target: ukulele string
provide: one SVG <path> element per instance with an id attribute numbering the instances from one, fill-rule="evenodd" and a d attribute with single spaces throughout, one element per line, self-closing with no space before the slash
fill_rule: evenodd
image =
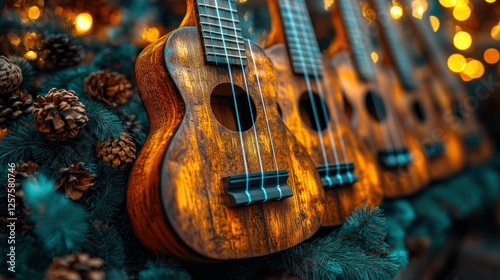
<path id="1" fill-rule="evenodd" d="M 276 187 L 278 190 L 280 194 L 279 198 L 276 200 L 280 200 L 283 196 L 279 180 L 280 175 L 279 174 L 279 170 L 273 140 L 268 119 L 266 106 L 263 97 L 263 95 L 259 78 L 257 74 L 257 68 L 255 63 L 252 46 L 249 39 L 247 39 L 248 45 L 249 45 L 252 59 L 254 70 L 256 74 L 257 83 L 258 85 L 261 102 L 263 106 L 264 113 L 267 126 L 268 134 L 270 138 L 270 142 L 272 150 L 273 157 L 274 163 L 276 170 L 276 176 L 277 180 Z"/>
<path id="2" fill-rule="evenodd" d="M 353 40 L 358 40 L 358 46 L 360 43 L 362 47 L 365 48 L 364 52 L 367 52 L 366 47 L 363 40 L 359 40 L 359 38 L 363 38 L 361 34 L 354 35 L 352 32 L 361 33 L 360 23 L 357 19 L 356 15 L 361 13 L 359 11 L 355 11 L 356 3 L 351 2 L 351 4 L 346 4 L 343 6 L 345 11 L 347 14 L 341 15 L 344 20 L 352 20 L 352 22 L 346 23 L 344 24 L 346 29 L 350 30 L 347 35 L 351 41 L 351 49 L 350 53 L 356 61 L 356 56 L 354 48 Z M 386 128 L 381 122 L 375 124 L 380 130 L 384 143 L 384 147 L 394 149 L 392 142 L 391 131 Z M 358 74 L 358 79 L 365 80 L 369 91 L 375 93 L 373 90 L 373 85 L 371 85 L 371 82 L 368 77 L 363 77 L 363 75 Z M 348 64 L 352 64 L 352 59 L 350 59 L 348 52 L 341 52 L 341 56 L 342 60 L 347 62 Z M 378 108 L 374 105 L 377 119 L 380 119 L 380 113 Z M 357 64 L 351 66 L 356 70 L 356 66 L 362 67 L 363 63 L 361 62 Z M 338 5 L 342 5 L 342 1 L 339 1 Z M 342 26 L 336 26 L 339 28 L 345 28 Z M 345 4 L 346 3 L 351 0 L 345 0 Z M 352 7 L 353 10 L 348 10 Z M 362 70 L 359 68 L 358 72 Z"/>
<path id="3" fill-rule="evenodd" d="M 401 131 L 398 127 L 395 120 L 394 108 L 386 98 L 383 98 L 382 100 L 386 109 L 386 113 L 387 127 L 389 131 L 389 135 L 393 144 L 393 150 L 396 150 L 397 147 L 402 148 L 404 145 L 400 135 Z M 375 75 L 373 80 L 368 82 L 368 87 L 372 93 L 381 93 L 380 82 Z M 366 29 L 363 33 L 361 43 L 365 44 L 365 50 L 370 51 L 373 47 L 369 33 Z M 354 8 L 357 15 L 362 15 L 359 5 L 354 4 Z M 368 61 L 372 64 L 372 69 L 377 70 L 377 65 L 371 60 Z M 378 107 L 374 106 L 377 117 L 379 117 L 380 112 Z M 396 160 L 399 164 L 400 157 L 396 154 Z M 360 28 L 363 26 L 367 27 L 367 25 L 363 25 L 358 21 Z M 361 21 L 361 16 L 357 18 Z M 389 115 L 394 117 L 390 118 L 388 117 Z M 400 163 L 404 164 L 404 160 Z M 391 91 L 393 88 L 391 85 Z"/>
<path id="4" fill-rule="evenodd" d="M 231 20 L 233 27 L 235 37 L 238 45 L 237 49 L 238 55 L 240 62 L 243 79 L 244 84 L 250 113 L 253 124 L 253 132 L 255 139 L 258 158 L 259 162 L 259 166 L 261 171 L 261 189 L 264 195 L 264 199 L 262 203 L 268 202 L 268 195 L 264 183 L 264 171 L 262 159 L 260 150 L 258 134 L 257 133 L 257 129 L 255 124 L 256 120 L 253 113 L 252 106 L 252 102 L 250 97 L 247 79 L 244 65 L 243 61 L 243 57 L 239 47 L 239 37 L 236 28 L 236 24 L 233 11 L 232 10 L 233 8 L 231 4 L 234 3 L 232 0 L 227 0 L 231 16 Z M 220 24 L 222 25 L 220 16 L 218 19 Z M 244 41 L 241 43 L 244 44 Z M 253 55 L 252 58 L 253 61 Z"/>
<path id="5" fill-rule="evenodd" d="M 332 94 L 330 84 L 328 79 L 324 77 L 325 73 L 323 69 L 324 68 L 320 68 L 321 73 L 318 73 L 317 69 L 314 66 L 313 69 L 314 79 L 320 96 L 326 95 L 327 100 L 335 100 Z M 301 23 L 299 26 L 302 26 L 302 31 L 309 35 L 309 40 L 305 40 L 311 49 L 316 50 L 319 54 L 319 47 L 316 38 L 311 34 L 314 34 L 314 30 L 307 30 L 306 26 L 312 27 L 312 23 L 310 17 L 302 15 L 298 17 Z M 334 105 L 332 108 L 333 122 L 339 139 L 339 143 L 341 147 L 341 151 L 345 162 L 350 162 L 347 154 L 345 145 L 344 136 L 341 130 L 339 115 L 337 111 L 338 108 Z M 301 0 L 298 0 L 301 11 L 307 11 L 307 6 L 305 5 L 305 1 Z M 312 52 L 308 52 L 308 54 L 310 61 L 315 61 L 314 56 Z M 326 112 L 326 102 L 322 102 L 323 112 Z M 336 145 L 334 144 L 333 148 L 334 155 L 337 156 Z M 340 169 L 338 169 L 337 178 L 342 182 L 340 174 Z M 324 87 L 326 94 L 323 93 L 323 87 Z M 323 79 L 318 75 L 323 75 Z M 351 176 L 351 172 L 347 174 Z M 329 126 L 330 131 L 332 126 Z M 350 177 L 351 182 L 352 181 L 352 177 Z M 327 118 L 326 114 L 324 118 Z M 334 133 L 330 132 L 332 134 Z"/>
<path id="6" fill-rule="evenodd" d="M 240 142 L 242 148 L 242 152 L 245 171 L 245 176 L 246 180 L 245 185 L 246 186 L 245 190 L 245 194 L 247 197 L 249 202 L 247 204 L 252 203 L 252 198 L 249 192 L 249 174 L 245 148 L 244 143 L 243 136 L 239 114 L 237 99 L 233 77 L 230 63 L 229 62 L 229 55 L 227 50 L 227 46 L 225 41 L 223 27 L 222 29 L 222 24 L 220 18 L 220 12 L 218 6 L 218 0 L 214 0 L 214 4 L 218 19 L 222 42 L 223 42 L 223 46 L 226 58 L 231 87 L 233 97 L 234 107 L 236 117 L 239 136 Z M 237 43 L 239 38 L 236 38 Z"/>
<path id="7" fill-rule="evenodd" d="M 334 184 L 329 175 L 330 169 L 329 162 L 323 138 L 322 133 L 318 111 L 315 102 L 314 94 L 311 83 L 307 68 L 305 64 L 304 52 L 301 45 L 297 44 L 298 48 L 299 56 L 301 62 L 303 73 L 307 88 L 308 95 L 311 102 L 311 107 L 313 112 L 314 120 L 319 139 L 322 152 L 323 160 L 325 164 L 325 178 L 328 182 L 330 186 Z M 292 13 L 288 0 L 284 0 L 286 5 L 285 6 L 287 16 L 290 18 L 290 23 L 292 31 L 296 34 L 298 34 L 298 30 L 293 20 Z M 333 137 L 329 131 L 330 140 L 335 147 Z M 338 156 L 335 151 L 335 164 L 339 165 L 338 164 Z M 325 122 L 328 123 L 328 119 L 323 115 L 323 118 L 325 118 Z"/>

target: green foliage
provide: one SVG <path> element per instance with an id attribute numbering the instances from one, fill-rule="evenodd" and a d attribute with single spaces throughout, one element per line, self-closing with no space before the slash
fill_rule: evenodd
<path id="1" fill-rule="evenodd" d="M 175 265 L 170 265 L 162 263 L 155 263 L 149 262 L 146 266 L 146 268 L 139 273 L 138 278 L 140 280 L 171 280 L 169 279 L 176 280 L 190 280 L 191 276 L 187 272 L 181 268 Z"/>
<path id="2" fill-rule="evenodd" d="M 280 269 L 306 279 L 389 279 L 395 276 L 400 268 L 400 263 L 405 263 L 400 258 L 406 258 L 406 255 L 396 252 L 391 252 L 388 246 L 383 240 L 385 236 L 386 228 L 385 219 L 380 208 L 359 207 L 340 229 L 333 232 L 326 236 L 309 241 L 288 250 L 280 254 L 280 258 L 270 258 L 270 267 Z"/>
<path id="3" fill-rule="evenodd" d="M 118 138 L 124 130 L 123 125 L 119 118 L 113 113 L 100 104 L 96 102 L 92 101 L 85 102 L 85 103 L 89 120 L 87 123 L 87 129 L 93 133 L 99 141 L 101 141 L 112 138 Z"/>
<path id="4" fill-rule="evenodd" d="M 60 256 L 82 249 L 86 241 L 85 236 L 88 226 L 86 219 L 86 213 L 82 207 L 65 198 L 62 194 L 55 192 L 53 182 L 46 179 L 43 175 L 39 175 L 37 179 L 28 180 L 24 183 L 25 201 L 32 212 L 29 218 L 35 225 L 34 231 L 41 244 L 47 249 L 49 256 Z"/>

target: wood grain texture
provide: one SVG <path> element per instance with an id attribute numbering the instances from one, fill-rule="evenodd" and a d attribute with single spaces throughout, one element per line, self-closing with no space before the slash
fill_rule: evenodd
<path id="1" fill-rule="evenodd" d="M 280 43 L 267 49 L 268 55 L 272 60 L 277 72 L 278 90 L 278 100 L 282 113 L 282 117 L 286 125 L 306 148 L 316 166 L 325 165 L 320 137 L 321 137 L 329 164 L 350 162 L 355 164 L 355 174 L 359 177 L 359 181 L 351 185 L 329 188 L 325 188 L 326 203 L 325 208 L 325 216 L 323 220 L 323 226 L 331 226 L 343 223 L 353 210 L 363 204 L 376 205 L 380 204 L 383 196 L 378 167 L 373 156 L 361 142 L 353 135 L 342 106 L 343 101 L 335 74 L 327 59 L 323 58 L 325 73 L 324 78 L 311 79 L 311 90 L 316 93 L 323 93 L 324 99 L 330 113 L 330 126 L 319 133 L 306 125 L 300 114 L 299 102 L 302 95 L 308 93 L 308 87 L 303 76 L 294 75 L 291 69 L 286 47 Z"/>
<path id="2" fill-rule="evenodd" d="M 331 61 L 336 72 L 344 95 L 353 108 L 353 115 L 351 121 L 351 127 L 365 143 L 376 158 L 378 151 L 389 149 L 393 147 L 407 147 L 414 158 L 413 163 L 404 168 L 391 169 L 380 166 L 383 179 L 382 185 L 384 189 L 384 195 L 388 197 L 396 197 L 408 195 L 416 192 L 426 186 L 430 179 L 427 166 L 427 159 L 423 150 L 417 139 L 408 131 L 404 130 L 396 113 L 394 102 L 390 95 L 394 88 L 390 86 L 390 82 L 387 77 L 383 75 L 377 68 L 375 85 L 370 85 L 363 81 L 359 80 L 354 66 L 349 54 L 344 51 L 338 51 L 333 57 Z M 383 100 L 387 113 L 387 117 L 385 121 L 379 122 L 373 119 L 369 114 L 365 105 L 365 96 L 367 92 L 375 89 Z"/>
<path id="3" fill-rule="evenodd" d="M 233 208 L 228 207 L 222 178 L 245 173 L 239 134 L 222 126 L 215 117 L 211 109 L 210 98 L 212 91 L 217 85 L 231 82 L 227 67 L 205 65 L 198 30 L 193 27 L 184 27 L 174 31 L 147 48 L 138 59 L 136 71 L 140 93 L 151 121 L 150 134 L 134 166 L 130 179 L 128 195 L 128 207 L 134 230 L 143 244 L 153 251 L 167 253 L 183 259 L 198 261 L 210 259 L 216 260 L 235 259 L 261 256 L 291 247 L 310 237 L 321 224 L 324 210 L 324 192 L 314 165 L 304 149 L 280 120 L 277 112 L 274 70 L 271 63 L 260 48 L 252 43 L 253 58 L 249 50 L 250 45 L 246 44 L 248 64 L 243 73 L 240 67 L 232 67 L 233 83 L 246 90 L 243 75 L 247 78 L 248 93 L 256 106 L 256 118 L 255 123 L 258 145 L 252 128 L 242 133 L 247 158 L 248 172 L 275 171 L 274 154 L 279 168 L 289 170 L 288 185 L 292 188 L 294 196 L 284 200 Z M 269 125 L 274 145 L 274 152 L 271 146 L 267 125 Z M 259 150 L 262 162 L 256 157 Z"/>

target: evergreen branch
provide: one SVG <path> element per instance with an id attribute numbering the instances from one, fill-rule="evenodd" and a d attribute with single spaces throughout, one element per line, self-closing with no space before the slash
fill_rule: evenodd
<path id="1" fill-rule="evenodd" d="M 101 141 L 112 138 L 118 138 L 124 130 L 122 123 L 116 115 L 98 103 L 93 101 L 86 102 L 87 114 L 89 120 L 87 123 L 87 129 L 91 131 L 95 135 L 99 141 Z"/>
<path id="2" fill-rule="evenodd" d="M 69 200 L 59 193 L 55 192 L 53 182 L 47 180 L 44 176 L 40 174 L 37 179 L 27 180 L 23 186 L 25 194 L 24 198 L 26 203 L 32 211 L 32 215 L 28 218 L 35 224 L 34 231 L 39 240 L 47 250 L 51 257 L 64 255 L 74 251 L 80 250 L 86 242 L 85 236 L 88 226 L 86 220 L 86 214 L 83 208 Z"/>

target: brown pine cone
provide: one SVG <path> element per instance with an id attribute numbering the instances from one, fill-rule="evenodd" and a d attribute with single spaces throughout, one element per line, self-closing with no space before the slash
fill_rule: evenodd
<path id="1" fill-rule="evenodd" d="M 17 119 L 24 114 L 30 114 L 33 109 L 33 97 L 26 91 L 19 89 L 8 94 L 0 96 L 0 126 L 8 121 Z"/>
<path id="2" fill-rule="evenodd" d="M 97 148 L 97 153 L 98 157 L 102 159 L 104 163 L 111 165 L 115 167 L 124 168 L 128 166 L 136 157 L 136 148 L 135 144 L 132 139 L 132 137 L 129 133 L 123 132 L 118 139 L 109 139 L 98 143 Z"/>
<path id="3" fill-rule="evenodd" d="M 68 36 L 64 34 L 58 34 L 56 35 L 50 35 L 45 38 L 44 43 L 42 47 L 42 54 L 39 61 L 39 67 L 46 71 L 51 71 L 74 66 L 78 65 L 82 60 L 84 55 L 82 46 L 75 45 L 72 39 Z"/>
<path id="4" fill-rule="evenodd" d="M 31 230 L 31 226 L 27 221 L 26 217 L 31 214 L 30 210 L 24 202 L 24 192 L 22 188 L 22 182 L 29 177 L 38 175 L 38 165 L 31 161 L 24 163 L 17 163 L 14 169 L 13 175 L 15 176 L 15 216 L 17 219 L 16 223 L 17 225 L 16 227 L 20 229 L 21 235 L 25 235 Z M 5 232 L 8 222 L 7 217 L 0 217 L 0 232 Z M 7 193 L 9 193 L 9 188 L 7 184 L 6 189 Z"/>
<path id="5" fill-rule="evenodd" d="M 104 261 L 100 258 L 91 258 L 88 254 L 77 252 L 61 258 L 58 257 L 54 258 L 49 266 L 45 276 L 47 280 L 105 280 L 105 274 L 103 270 L 104 266 Z"/>
<path id="6" fill-rule="evenodd" d="M 105 70 L 101 70 L 90 74 L 84 81 L 84 90 L 92 99 L 96 99 L 108 106 L 113 107 L 117 107 L 127 102 L 128 99 L 132 93 L 132 84 L 128 81 L 124 75 L 118 73 Z"/>
<path id="7" fill-rule="evenodd" d="M 4 94 L 13 91 L 19 87 L 23 81 L 23 77 L 21 69 L 19 66 L 12 63 L 10 61 L 6 56 L 0 56 L 0 94 Z"/>
<path id="8" fill-rule="evenodd" d="M 94 185 L 93 179 L 96 177 L 87 170 L 83 168 L 84 162 L 80 162 L 76 164 L 72 164 L 67 168 L 61 168 L 59 171 L 60 175 L 56 185 L 56 189 L 59 189 L 64 186 L 64 190 L 66 197 L 69 197 L 74 200 L 79 200 L 83 195 L 83 193 Z"/>
<path id="9" fill-rule="evenodd" d="M 87 123 L 88 119 L 85 106 L 80 102 L 74 91 L 62 89 L 58 90 L 53 87 L 45 97 L 39 96 L 34 104 L 34 108 L 32 112 L 36 122 L 35 126 L 38 131 L 46 135 L 47 138 L 52 141 L 63 141 L 76 137 L 80 128 L 81 128 Z"/>

